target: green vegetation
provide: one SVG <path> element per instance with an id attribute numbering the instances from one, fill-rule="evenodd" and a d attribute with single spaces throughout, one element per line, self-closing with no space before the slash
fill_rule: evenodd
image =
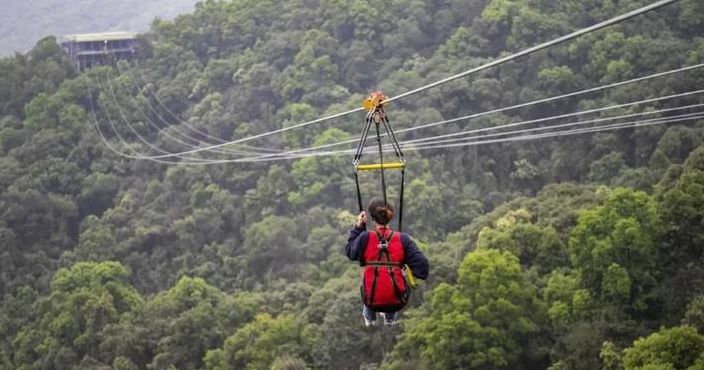
<path id="1" fill-rule="evenodd" d="M 391 1 L 381 5 L 370 1 L 206 1 L 198 5 L 194 13 L 169 21 L 157 21 L 143 38 L 139 61 L 77 73 L 51 37 L 41 40 L 30 53 L 0 60 L 0 369 L 566 369 L 704 369 L 704 121 L 530 141 L 407 153 L 409 165 L 404 225 L 431 260 L 431 277 L 415 293 L 398 329 L 364 328 L 361 322 L 358 266 L 341 255 L 356 205 L 349 157 L 203 166 L 177 166 L 120 158 L 106 147 L 95 129 L 92 109 L 113 146 L 123 137 L 140 153 L 156 153 L 138 141 L 136 132 L 168 151 L 185 149 L 166 135 L 189 131 L 182 121 L 223 140 L 257 134 L 359 106 L 364 95 L 378 87 L 391 96 L 635 8 L 648 1 L 551 1 L 547 0 Z M 388 109 L 392 125 L 400 129 L 704 62 L 704 7 L 701 1 L 685 1 L 465 80 L 460 80 L 392 104 Z M 704 84 L 704 73 L 697 71 L 471 120 L 471 127 L 485 127 L 695 90 Z M 248 143 L 261 147 L 291 149 L 357 137 L 363 118 L 357 115 Z M 621 115 L 702 102 L 699 97 L 620 109 L 608 114 Z M 415 137 L 448 132 L 466 126 L 447 126 L 414 133 Z M 371 178 L 363 181 L 366 199 L 379 189 Z M 168 128 L 155 130 L 148 120 Z"/>

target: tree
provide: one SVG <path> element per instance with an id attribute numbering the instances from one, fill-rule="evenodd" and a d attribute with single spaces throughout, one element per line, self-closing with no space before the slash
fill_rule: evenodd
<path id="1" fill-rule="evenodd" d="M 440 369 L 463 368 L 480 369 L 529 368 L 546 360 L 538 354 L 529 352 L 528 345 L 529 337 L 538 331 L 535 320 L 541 315 L 530 285 L 523 278 L 517 257 L 508 251 L 478 250 L 467 255 L 459 268 L 457 287 L 441 284 L 434 290 L 430 307 L 418 313 L 418 321 L 402 335 L 393 358 L 402 358 L 415 352 L 424 362 Z M 388 366 L 392 368 L 403 364 L 398 360 Z"/>
<path id="2" fill-rule="evenodd" d="M 298 229 L 295 221 L 289 218 L 278 216 L 268 216 L 261 221 L 253 224 L 245 230 L 244 252 L 240 259 L 243 270 L 248 272 L 250 276 L 257 277 L 271 276 L 276 277 L 294 277 L 297 272 L 295 266 L 306 258 L 300 249 L 303 245 L 297 234 Z"/>
<path id="3" fill-rule="evenodd" d="M 654 270 L 657 260 L 657 243 L 662 235 L 663 227 L 653 198 L 647 194 L 619 187 L 611 193 L 604 205 L 582 213 L 577 224 L 573 230 L 569 242 L 570 259 L 578 272 L 581 286 L 589 290 L 595 300 L 617 306 L 626 307 L 632 312 L 644 312 L 652 299 L 649 293 L 656 281 Z"/>
<path id="4" fill-rule="evenodd" d="M 290 315 L 282 315 L 275 318 L 267 314 L 261 314 L 256 316 L 255 320 L 236 331 L 232 336 L 228 337 L 222 348 L 208 351 L 204 360 L 207 370 L 250 369 L 265 370 L 270 368 L 276 359 L 282 356 L 293 356 L 310 361 L 308 350 L 311 339 L 306 333 L 305 325 Z"/>
<path id="5" fill-rule="evenodd" d="M 100 345 L 104 339 L 106 327 L 124 320 L 136 309 L 143 304 L 143 299 L 135 289 L 125 281 L 129 272 L 120 264 L 116 262 L 88 263 L 84 262 L 58 271 L 52 280 L 50 295 L 37 301 L 33 309 L 37 314 L 38 320 L 27 325 L 18 332 L 13 342 L 16 353 L 15 358 L 20 361 L 17 365 L 29 368 L 61 368 L 71 365 L 77 365 L 83 358 L 90 358 L 103 363 L 111 363 L 112 359 L 103 355 L 100 350 Z"/>
<path id="6" fill-rule="evenodd" d="M 623 361 L 625 370 L 654 369 L 699 369 L 703 363 L 700 358 L 704 353 L 704 336 L 700 335 L 694 328 L 687 326 L 680 326 L 661 330 L 646 337 L 636 340 L 631 348 L 626 349 Z"/>
<path id="7" fill-rule="evenodd" d="M 663 286 L 663 294 L 667 296 L 668 310 L 672 321 L 677 320 L 681 315 L 687 302 L 693 297 L 702 293 L 701 285 L 704 280 L 704 257 L 701 246 L 704 241 L 704 229 L 702 225 L 703 216 L 701 210 L 704 205 L 704 147 L 700 147 L 691 153 L 684 166 L 683 171 L 670 189 L 665 191 L 662 200 L 659 205 L 666 228 L 667 242 L 661 252 L 661 264 L 665 278 Z M 673 291 L 674 286 L 679 289 Z"/>
<path id="8" fill-rule="evenodd" d="M 342 277 L 334 278 L 330 280 L 321 288 L 315 291 L 306 304 L 305 312 L 307 321 L 313 323 L 310 334 L 316 339 L 311 345 L 311 354 L 313 358 L 314 368 L 357 369 L 373 364 L 381 362 L 386 352 L 390 351 L 394 343 L 393 337 L 398 334 L 399 329 L 378 327 L 366 328 L 362 327 L 359 287 L 359 272 L 356 266 L 350 266 Z"/>
<path id="9" fill-rule="evenodd" d="M 704 332 L 704 296 L 698 296 L 689 303 L 683 319 L 681 324 L 690 326 L 696 329 L 700 332 Z"/>
<path id="10" fill-rule="evenodd" d="M 135 311 L 129 321 L 113 325 L 106 332 L 106 338 L 101 345 L 101 351 L 143 367 L 147 366 L 161 369 L 175 367 L 182 369 L 200 369 L 204 367 L 203 359 L 207 351 L 219 347 L 229 333 L 252 318 L 254 308 L 246 303 L 228 296 L 216 288 L 207 284 L 203 279 L 197 278 L 183 277 L 170 289 L 159 294 Z"/>
<path id="11" fill-rule="evenodd" d="M 496 249 L 510 252 L 519 257 L 521 265 L 527 268 L 535 267 L 542 273 L 547 273 L 559 267 L 564 267 L 568 265 L 568 259 L 566 247 L 555 229 L 550 226 L 539 226 L 531 222 L 532 215 L 525 209 L 519 209 L 508 213 L 494 222 L 494 228 L 485 227 L 479 234 L 477 242 L 477 248 L 484 249 Z"/>

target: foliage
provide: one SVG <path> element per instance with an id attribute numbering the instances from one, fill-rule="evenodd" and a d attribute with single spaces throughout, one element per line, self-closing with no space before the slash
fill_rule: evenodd
<path id="1" fill-rule="evenodd" d="M 22 359 L 20 363 L 22 368 L 55 368 L 67 363 L 75 363 L 87 358 L 99 361 L 104 359 L 99 347 L 105 336 L 105 329 L 126 319 L 132 311 L 143 304 L 143 299 L 135 289 L 126 282 L 127 270 L 117 262 L 91 263 L 81 262 L 68 269 L 60 269 L 52 280 L 49 296 L 36 301 L 32 310 L 36 312 L 38 321 L 29 323 L 18 332 L 12 343 L 16 351 L 15 358 Z"/>
<path id="2" fill-rule="evenodd" d="M 517 257 L 509 252 L 501 252 L 494 250 L 479 250 L 468 255 L 459 267 L 457 287 L 442 284 L 434 290 L 427 317 L 418 317 L 419 321 L 409 328 L 400 341 L 397 351 L 409 351 L 403 355 L 419 356 L 424 362 L 440 369 L 465 368 L 478 368 L 497 369 L 509 367 L 514 368 L 530 368 L 531 364 L 525 360 L 531 357 L 526 348 L 530 336 L 539 330 L 534 319 L 540 314 L 534 311 L 537 307 L 533 299 L 534 295 L 521 273 Z"/>
<path id="3" fill-rule="evenodd" d="M 398 328 L 362 328 L 359 308 L 359 269 L 340 253 L 356 215 L 355 188 L 347 156 L 205 166 L 168 165 L 119 157 L 102 140 L 119 149 L 155 153 L 140 137 L 163 150 L 180 151 L 200 140 L 212 143 L 256 135 L 358 107 L 363 96 L 377 88 L 392 96 L 638 7 L 643 1 L 622 2 L 518 0 L 389 1 L 281 1 L 207 0 L 173 21 L 157 20 L 140 40 L 139 59 L 78 73 L 53 37 L 43 39 L 29 52 L 0 60 L 0 368 L 230 369 L 513 368 L 517 369 L 682 368 L 704 364 L 697 352 L 702 330 L 704 155 L 702 120 L 538 140 L 405 152 L 408 163 L 403 226 L 431 261 L 430 278 L 415 292 Z M 393 102 L 387 110 L 391 124 L 400 129 L 486 111 L 703 62 L 704 32 L 699 1 L 687 0 L 485 72 Z M 404 140 L 542 118 L 695 90 L 704 82 L 700 70 L 680 74 L 399 135 Z M 358 137 L 362 116 L 352 116 L 265 137 L 225 150 L 284 150 L 329 144 Z M 634 114 L 701 102 L 693 97 L 604 112 L 599 117 Z M 361 178 L 364 201 L 380 194 L 377 176 Z M 391 202 L 398 203 L 399 174 L 387 172 Z"/>
<path id="4" fill-rule="evenodd" d="M 631 348 L 625 350 L 624 361 L 624 369 L 628 370 L 657 368 L 686 369 L 698 369 L 702 364 L 700 357 L 704 354 L 704 337 L 693 328 L 688 326 L 683 326 L 661 330 L 646 337 L 636 340 Z"/>
<path id="5" fill-rule="evenodd" d="M 223 348 L 207 352 L 205 357 L 206 369 L 268 369 L 281 356 L 307 357 L 306 352 L 310 339 L 304 332 L 304 326 L 292 316 L 284 315 L 274 318 L 266 314 L 256 316 L 254 321 L 241 328 L 226 340 Z"/>

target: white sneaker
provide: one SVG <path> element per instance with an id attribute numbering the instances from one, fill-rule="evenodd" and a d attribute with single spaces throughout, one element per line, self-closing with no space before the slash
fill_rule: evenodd
<path id="1" fill-rule="evenodd" d="M 370 320 L 363 316 L 364 322 L 366 327 L 371 327 L 375 325 L 375 320 Z"/>

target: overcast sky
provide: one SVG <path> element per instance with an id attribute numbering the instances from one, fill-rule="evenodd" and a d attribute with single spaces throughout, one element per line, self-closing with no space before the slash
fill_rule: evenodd
<path id="1" fill-rule="evenodd" d="M 143 32 L 148 30 L 150 24 L 154 18 L 170 19 L 180 14 L 192 12 L 198 0 L 118 0 L 114 1 L 92 0 L 0 0 L 0 55 L 9 55 L 15 52 L 27 52 L 41 38 L 51 35 L 59 36 L 68 34 L 113 31 L 128 31 Z"/>

